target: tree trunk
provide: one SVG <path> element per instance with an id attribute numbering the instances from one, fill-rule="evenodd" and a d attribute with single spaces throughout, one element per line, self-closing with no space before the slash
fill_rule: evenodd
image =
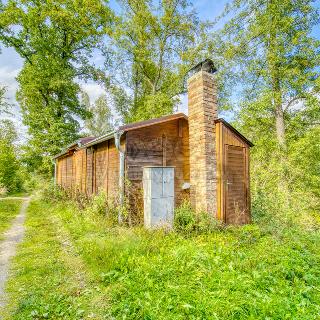
<path id="1" fill-rule="evenodd" d="M 272 95 L 273 101 L 273 108 L 275 116 L 275 122 L 276 136 L 277 142 L 279 149 L 279 160 L 280 164 L 279 171 L 279 180 L 278 187 L 284 201 L 283 204 L 288 210 L 289 206 L 289 187 L 287 181 L 287 156 L 286 152 L 287 150 L 285 132 L 285 124 L 283 106 L 281 82 L 281 76 L 282 76 L 280 68 L 281 60 L 278 46 L 277 31 L 276 24 L 274 20 L 274 16 L 272 14 L 272 20 L 270 33 L 270 37 L 268 47 L 268 51 L 267 56 L 270 75 Z M 270 1 L 270 5 L 273 5 L 272 1 Z"/>
<path id="2" fill-rule="evenodd" d="M 275 5 L 274 1 L 270 0 L 269 7 L 271 18 L 270 30 L 268 48 L 267 56 L 269 69 L 270 73 L 271 81 L 272 92 L 275 116 L 276 138 L 281 151 L 286 151 L 285 127 L 283 107 L 281 82 L 280 61 L 281 61 L 280 56 L 278 42 L 278 33 L 276 20 L 276 16 L 274 10 Z"/>
<path id="3" fill-rule="evenodd" d="M 139 82 L 138 79 L 138 70 L 136 66 L 135 59 L 134 62 L 133 66 L 134 82 L 134 94 L 133 103 L 134 107 L 136 107 L 138 99 Z"/>
<path id="4" fill-rule="evenodd" d="M 278 144 L 281 150 L 285 151 L 286 149 L 285 127 L 284 115 L 282 103 L 282 97 L 280 83 L 279 77 L 275 75 L 273 75 L 272 83 L 272 87 L 274 99 L 275 121 L 276 129 L 276 135 Z M 276 75 L 279 72 L 275 72 Z"/>

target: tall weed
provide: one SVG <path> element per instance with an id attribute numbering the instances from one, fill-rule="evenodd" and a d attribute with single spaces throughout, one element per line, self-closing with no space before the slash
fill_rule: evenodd
<path id="1" fill-rule="evenodd" d="M 222 228 L 222 224 L 216 220 L 213 216 L 205 212 L 195 212 L 192 208 L 189 201 L 184 200 L 180 206 L 175 210 L 174 215 L 174 227 L 176 231 L 181 233 L 188 234 L 195 232 L 196 233 L 204 233 L 211 232 L 218 229 Z"/>
<path id="2" fill-rule="evenodd" d="M 112 226 L 116 225 L 118 221 L 119 209 L 119 208 L 114 201 L 112 201 L 108 200 L 107 195 L 104 191 L 100 191 L 98 194 L 93 196 L 90 200 L 87 205 L 84 209 L 84 214 L 90 215 L 93 216 L 101 216 L 105 218 L 107 223 L 107 225 Z"/>

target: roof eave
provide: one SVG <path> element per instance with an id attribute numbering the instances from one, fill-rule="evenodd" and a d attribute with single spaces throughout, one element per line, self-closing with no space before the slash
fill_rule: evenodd
<path id="1" fill-rule="evenodd" d="M 124 125 L 119 127 L 119 130 L 126 132 L 133 130 L 150 126 L 180 119 L 185 118 L 183 119 L 188 120 L 188 117 L 183 113 L 177 113 L 175 114 L 169 115 L 158 118 L 147 120 L 135 123 Z"/>
<path id="2" fill-rule="evenodd" d="M 84 148 L 89 147 L 94 145 L 105 141 L 110 139 L 114 137 L 114 134 L 118 131 L 116 130 L 111 132 L 110 132 L 100 137 L 93 140 L 88 143 L 81 145 L 81 148 Z"/>
<path id="3" fill-rule="evenodd" d="M 68 153 L 68 150 L 65 150 L 61 152 L 60 153 L 53 156 L 52 159 L 56 159 L 65 155 Z"/>

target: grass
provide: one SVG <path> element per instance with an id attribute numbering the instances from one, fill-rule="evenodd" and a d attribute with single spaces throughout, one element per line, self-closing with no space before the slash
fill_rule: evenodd
<path id="1" fill-rule="evenodd" d="M 306 231 L 294 228 L 285 230 L 279 238 L 255 225 L 218 230 L 205 234 L 183 234 L 174 232 L 148 231 L 138 228 L 109 228 L 104 217 L 88 212 L 80 212 L 71 205 L 63 204 L 53 205 L 34 200 L 29 209 L 27 219 L 27 236 L 14 262 L 13 272 L 8 288 L 11 303 L 4 319 L 236 319 L 318 319 L 320 315 L 320 233 L 316 230 Z"/>
<path id="2" fill-rule="evenodd" d="M 11 272 L 12 276 L 7 285 L 7 291 L 10 297 L 8 306 L 0 314 L 4 319 L 82 319 L 84 311 L 90 310 L 90 292 L 88 291 L 82 263 L 77 257 L 73 250 L 72 245 L 57 222 L 51 215 L 52 211 L 49 206 L 41 202 L 36 201 L 32 201 L 27 212 L 25 241 L 20 245 L 17 255 L 14 259 Z"/>
<path id="3" fill-rule="evenodd" d="M 2 199 L 4 200 L 0 200 L 0 241 L 3 237 L 3 234 L 10 226 L 13 220 L 18 213 L 20 209 L 22 202 L 21 200 Z"/>
<path id="4" fill-rule="evenodd" d="M 4 195 L 0 195 L 0 199 L 8 197 L 26 197 L 30 194 L 29 193 L 22 191 L 18 192 L 9 193 Z"/>

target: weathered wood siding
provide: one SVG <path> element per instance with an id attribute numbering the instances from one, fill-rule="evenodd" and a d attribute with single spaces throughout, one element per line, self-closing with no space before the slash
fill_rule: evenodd
<path id="1" fill-rule="evenodd" d="M 95 176 L 95 191 L 96 193 L 103 190 L 107 193 L 108 191 L 108 176 L 109 160 L 108 162 L 109 154 L 108 150 L 109 142 L 108 140 L 97 145 L 95 152 L 95 169 L 96 167 Z"/>
<path id="2" fill-rule="evenodd" d="M 188 197 L 188 191 L 183 191 L 182 186 L 184 182 L 189 182 L 189 147 L 188 122 L 184 119 L 178 119 L 137 129 L 127 132 L 126 137 L 126 176 L 129 181 L 131 186 L 129 191 L 131 194 L 131 206 L 136 207 L 141 206 L 142 200 L 142 175 L 144 166 L 175 166 L 175 204 L 179 205 L 182 199 Z"/>
<path id="3" fill-rule="evenodd" d="M 94 151 L 92 147 L 86 149 L 86 194 L 89 196 L 91 196 L 93 192 L 93 180 L 94 174 L 93 170 L 94 160 L 94 154 L 93 156 Z"/>
<path id="4" fill-rule="evenodd" d="M 55 175 L 56 183 L 56 184 L 62 186 L 62 163 L 63 159 L 62 158 L 58 158 L 57 160 L 56 158 L 56 166 L 55 170 L 57 171 L 55 171 L 56 177 Z"/>
<path id="5" fill-rule="evenodd" d="M 93 177 L 94 192 L 97 193 L 102 190 L 107 194 L 109 200 L 114 200 L 118 197 L 119 183 L 119 152 L 116 148 L 114 138 L 96 145 L 94 151 L 94 179 Z M 121 148 L 125 149 L 125 137 L 121 137 Z"/>
<path id="6" fill-rule="evenodd" d="M 87 159 L 87 151 L 86 149 L 82 149 L 81 151 L 82 155 L 82 159 L 81 176 L 82 176 L 81 181 L 81 191 L 84 195 L 86 193 L 87 175 L 86 176 Z"/>
<path id="7" fill-rule="evenodd" d="M 78 150 L 78 151 L 74 153 L 73 157 L 74 171 L 74 183 L 73 187 L 78 191 L 83 192 L 83 181 L 84 177 L 83 170 L 83 162 L 85 159 L 85 150 L 81 149 L 83 150 Z"/>
<path id="8" fill-rule="evenodd" d="M 112 140 L 109 140 L 109 144 L 108 153 L 109 151 L 108 159 L 109 163 L 108 168 L 108 177 L 107 181 L 108 199 L 113 200 L 111 199 L 116 199 L 118 195 L 119 185 L 119 152 L 116 148 L 114 139 L 110 139 Z M 124 143 L 123 137 L 122 140 L 122 148 L 125 148 Z"/>
<path id="9" fill-rule="evenodd" d="M 126 180 L 125 191 L 129 199 L 129 203 L 133 212 L 137 213 L 140 221 L 143 213 L 143 201 L 142 178 L 144 166 L 175 166 L 175 206 L 179 205 L 184 198 L 190 199 L 189 190 L 182 190 L 182 184 L 190 182 L 189 129 L 187 119 L 181 118 L 132 129 L 123 134 L 120 145 L 125 152 L 125 176 Z M 216 139 L 217 177 L 217 218 L 228 223 L 245 223 L 250 221 L 249 153 L 251 144 L 227 123 L 218 120 L 215 124 Z M 116 148 L 114 138 L 89 147 L 78 150 L 69 150 L 69 154 L 64 155 L 56 160 L 56 183 L 65 188 L 79 191 L 90 196 L 102 190 L 106 193 L 109 200 L 114 200 L 118 198 L 119 184 L 119 152 Z M 238 212 L 242 212 L 240 217 Z"/>
<path id="10" fill-rule="evenodd" d="M 72 169 L 73 171 L 72 164 L 73 164 L 72 159 L 72 155 L 67 155 L 57 160 L 56 174 L 57 184 L 58 184 L 65 188 L 70 188 L 68 187 L 72 185 Z"/>
<path id="11" fill-rule="evenodd" d="M 250 148 L 247 143 L 236 134 L 229 128 L 221 122 L 217 122 L 216 126 L 217 162 L 217 199 L 218 207 L 217 218 L 225 222 L 239 224 L 250 222 L 250 194 L 249 159 Z M 241 217 L 236 217 L 234 213 L 236 205 L 238 205 L 244 208 Z M 232 198 L 228 197 L 228 190 L 230 195 L 230 187 L 229 183 L 233 183 Z M 230 173 L 236 181 L 228 181 L 230 178 Z"/>
<path id="12" fill-rule="evenodd" d="M 91 196 L 103 189 L 107 194 L 109 199 L 114 199 L 118 196 L 119 174 L 119 153 L 115 146 L 114 138 L 110 140 L 103 142 L 92 147 L 76 150 L 68 155 L 64 155 L 56 160 L 56 182 L 64 188 L 80 191 L 88 196 Z M 125 138 L 120 139 L 122 148 L 125 148 Z"/>

